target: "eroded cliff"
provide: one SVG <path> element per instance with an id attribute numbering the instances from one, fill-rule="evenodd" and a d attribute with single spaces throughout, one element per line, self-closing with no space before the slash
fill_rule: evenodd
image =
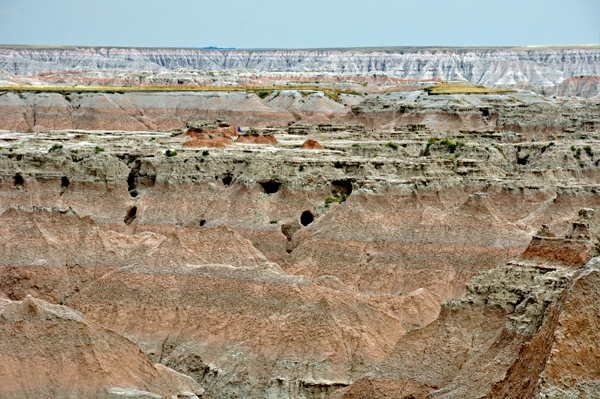
<path id="1" fill-rule="evenodd" d="M 598 109 L 594 102 L 553 101 L 529 93 L 430 95 L 425 91 L 395 93 L 344 106 L 321 93 L 290 91 L 258 96 L 250 93 L 195 95 L 186 112 L 172 111 L 177 131 L 148 131 L 170 114 L 134 94 L 84 94 L 67 99 L 64 94 L 7 93 L 2 97 L 32 105 L 36 130 L 0 132 L 0 296 L 6 301 L 32 301 L 26 295 L 71 308 L 99 329 L 109 329 L 124 342 L 137 344 L 157 370 L 187 375 L 203 389 L 185 388 L 188 396 L 309 398 L 346 397 L 530 397 L 535 394 L 556 397 L 595 391 L 596 367 L 592 359 L 582 367 L 568 349 L 577 344 L 579 353 L 596 354 L 595 296 L 580 295 L 595 284 L 595 260 L 582 267 L 597 251 L 596 215 L 589 208 L 600 209 L 598 174 L 600 143 L 597 127 Z M 55 114 L 36 105 L 42 100 L 64 101 L 70 118 L 89 101 L 103 101 L 113 108 L 88 107 L 84 122 L 132 121 L 131 130 L 45 130 Z M 146 391 L 167 397 L 183 389 L 131 383 L 128 388 L 100 382 L 92 388 L 111 395 L 142 395 Z M 77 333 L 64 330 L 64 342 L 76 342 Z M 106 364 L 117 375 L 126 365 Z M 195 118 L 219 116 L 219 120 L 189 122 Z M 582 334 L 572 325 L 590 325 Z M 83 375 L 73 386 L 85 387 Z M 176 103 L 176 96 L 156 94 Z M 199 97 L 205 109 L 195 109 Z M 125 104 L 136 102 L 123 115 Z M 583 210 L 573 227 L 574 214 Z M 272 117 L 278 122 L 263 128 Z"/>
<path id="2" fill-rule="evenodd" d="M 401 48 L 345 50 L 224 50 L 117 48 L 51 48 L 7 47 L 0 49 L 0 69 L 10 74 L 29 75 L 51 72 L 119 69 L 133 71 L 174 70 L 180 68 L 188 70 L 226 70 L 238 68 L 283 72 L 320 71 L 332 73 L 338 76 L 346 74 L 371 74 L 380 72 L 395 78 L 415 80 L 439 78 L 443 80 L 465 80 L 473 84 L 494 85 L 511 85 L 529 83 L 536 86 L 551 87 L 575 76 L 600 76 L 600 51 L 594 45 L 543 49 L 529 48 L 507 48 L 489 49 L 467 48 L 442 49 L 426 48 L 405 49 Z"/>

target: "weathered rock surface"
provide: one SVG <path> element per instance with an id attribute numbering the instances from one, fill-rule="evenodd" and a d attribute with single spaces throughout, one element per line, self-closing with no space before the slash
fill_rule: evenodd
<path id="1" fill-rule="evenodd" d="M 568 78 L 583 75 L 600 75 L 600 53 L 596 46 L 565 48 L 534 49 L 530 48 L 500 49 L 458 48 L 451 49 L 407 48 L 395 48 L 339 51 L 333 50 L 265 50 L 261 51 L 229 50 L 113 48 L 79 48 L 37 49 L 17 46 L 0 48 L 0 69 L 10 74 L 35 75 L 46 72 L 78 71 L 116 69 L 134 71 L 173 70 L 177 69 L 218 71 L 236 68 L 253 69 L 260 71 L 322 71 L 331 73 L 338 77 L 354 73 L 365 75 L 380 72 L 395 78 L 415 80 L 439 78 L 446 80 L 461 79 L 473 84 L 494 85 L 513 85 L 524 82 L 543 87 L 556 85 Z M 140 83 L 140 78 L 123 76 L 122 80 Z M 187 82 L 194 82 L 195 77 L 191 74 L 183 79 Z M 160 77 L 149 79 L 153 83 L 162 81 Z"/>
<path id="2" fill-rule="evenodd" d="M 2 128 L 25 130 L 32 128 L 39 130 L 81 129 L 138 130 L 180 129 L 185 127 L 186 122 L 207 119 L 225 119 L 234 125 L 241 126 L 269 123 L 285 124 L 296 119 L 288 110 L 268 106 L 254 94 L 238 93 L 200 93 L 196 92 L 178 93 L 139 93 L 109 94 L 71 94 L 70 101 L 60 94 L 50 93 L 26 93 L 19 95 L 12 93 L 6 93 L 0 96 L 0 117 Z"/>
<path id="3" fill-rule="evenodd" d="M 274 136 L 273 132 L 268 129 L 250 128 L 239 132 L 237 138 L 236 143 L 255 144 L 276 144 L 277 140 Z"/>
<path id="4" fill-rule="evenodd" d="M 531 257 L 525 256 L 521 259 L 478 275 L 469 286 L 466 297 L 444 304 L 439 319 L 428 326 L 404 335 L 389 356 L 350 387 L 336 394 L 341 398 L 410 398 L 524 398 L 571 397 L 591 398 L 597 395 L 597 383 L 600 373 L 596 363 L 597 339 L 600 332 L 597 315 L 593 315 L 590 306 L 597 296 L 597 288 L 592 288 L 598 278 L 600 258 L 594 258 L 581 269 L 580 264 L 568 264 L 552 259 L 530 264 Z M 576 240 L 594 245 L 598 243 L 598 230 L 593 220 L 593 212 L 583 211 L 564 242 L 566 246 Z M 587 238 L 570 238 L 574 232 L 581 231 L 581 223 L 586 223 L 589 234 Z"/>
<path id="5" fill-rule="evenodd" d="M 547 140 L 559 134 L 588 133 L 596 131 L 600 125 L 600 109 L 598 103 L 593 101 L 552 100 L 524 91 L 499 94 L 475 95 L 471 94 L 431 95 L 422 90 L 388 93 L 383 96 L 357 97 L 358 101 L 353 106 L 345 99 L 333 100 L 319 91 L 312 91 L 305 95 L 295 90 L 284 90 L 263 99 L 252 93 L 186 92 L 71 93 L 67 95 L 56 93 L 24 93 L 0 92 L 0 128 L 24 131 L 31 129 L 38 131 L 71 129 L 140 131 L 145 130 L 182 130 L 191 122 L 206 119 L 225 119 L 225 123 L 188 129 L 188 135 L 209 144 L 206 136 L 223 135 L 226 139 L 238 136 L 237 127 L 251 126 L 256 131 L 240 130 L 240 142 L 263 144 L 273 143 L 269 129 L 260 131 L 257 127 L 282 126 L 291 134 L 309 134 L 351 131 L 360 132 L 369 129 L 389 131 L 396 129 L 417 131 L 429 130 L 443 132 L 449 131 L 506 132 L 522 139 Z"/>
<path id="6" fill-rule="evenodd" d="M 519 134 L 528 139 L 547 140 L 558 134 L 595 131 L 600 109 L 597 102 L 566 101 L 553 101 L 528 92 L 480 95 L 462 94 L 429 95 L 425 92 L 415 91 L 403 93 L 393 93 L 388 96 L 368 99 L 353 107 L 347 119 L 365 124 L 367 127 L 376 129 L 409 128 L 420 125 L 424 128 L 436 131 L 505 131 Z"/>
<path id="7" fill-rule="evenodd" d="M 385 303 L 372 307 L 358 295 L 317 286 L 304 277 L 287 275 L 279 266 L 268 261 L 250 242 L 226 227 L 181 227 L 166 236 L 147 232 L 133 235 L 101 230 L 90 217 L 82 218 L 70 211 L 37 208 L 33 212 L 11 209 L 4 213 L 0 261 L 5 273 L 14 277 L 2 282 L 1 289 L 14 298 L 28 293 L 67 303 L 98 324 L 120 333 L 136 342 L 152 360 L 185 373 L 191 373 L 205 387 L 207 397 L 217 397 L 274 395 L 278 397 L 299 397 L 328 392 L 348 384 L 368 367 L 380 361 L 404 332 L 399 318 L 382 309 Z M 118 270 L 103 268 L 105 264 L 122 266 Z M 89 276 L 86 281 L 75 279 L 76 274 Z M 428 313 L 420 322 L 426 324 L 432 320 Z M 63 253 L 52 253 L 59 246 Z M 50 257 L 54 262 L 39 262 Z M 5 318 L 14 317 L 5 312 Z"/>
<path id="8" fill-rule="evenodd" d="M 397 397 L 401 395 L 455 397 L 541 392 L 556 396 L 594 390 L 593 374 L 585 374 L 565 348 L 576 344 L 582 353 L 595 353 L 593 331 L 581 342 L 565 324 L 565 340 L 558 339 L 559 319 L 595 326 L 592 303 L 565 293 L 586 290 L 570 284 L 585 274 L 577 269 L 597 254 L 595 215 L 585 209 L 572 229 L 573 214 L 582 208 L 600 208 L 597 155 L 600 151 L 594 105 L 587 101 L 575 106 L 520 93 L 521 102 L 499 96 L 454 96 L 418 99 L 416 113 L 483 114 L 482 103 L 523 124 L 533 112 L 531 131 L 518 132 L 491 127 L 457 132 L 438 132 L 424 121 L 402 122 L 402 107 L 415 100 L 404 92 L 363 102 L 364 110 L 344 121 L 239 127 L 214 120 L 187 124 L 188 131 L 118 131 L 0 132 L 0 296 L 21 301 L 29 295 L 70 306 L 94 323 L 130 338 L 154 361 L 191 377 L 205 389 L 204 397 L 258 397 L 321 398 L 333 395 Z M 186 147 L 187 142 L 206 136 L 219 137 L 230 142 L 224 149 Z M 266 144 L 232 141 L 249 134 L 277 140 Z M 357 115 L 367 115 L 380 126 L 377 130 L 365 129 Z M 544 142 L 545 126 L 564 126 L 570 125 Z M 317 140 L 324 148 L 308 152 L 300 147 L 307 140 Z M 572 372 L 562 378 L 557 371 L 567 364 Z M 388 103 L 398 107 L 387 121 Z M 275 94 L 259 101 L 268 108 Z"/>
<path id="9" fill-rule="evenodd" d="M 91 216 L 103 230 L 113 230 L 123 234 L 151 232 L 167 236 L 179 225 L 214 227 L 225 224 L 250 240 L 255 247 L 289 273 L 303 275 L 314 281 L 325 274 L 337 277 L 349 288 L 365 294 L 406 294 L 423 287 L 447 299 L 461 296 L 474 275 L 522 252 L 540 224 L 547 224 L 560 233 L 568 228 L 568 215 L 582 207 L 599 207 L 597 193 L 597 170 L 595 156 L 600 150 L 594 139 L 576 139 L 566 133 L 553 142 L 513 142 L 516 136 L 502 133 L 449 134 L 405 132 L 314 132 L 328 150 L 306 151 L 299 149 L 306 137 L 275 133 L 278 144 L 232 144 L 224 150 L 187 149 L 181 145 L 189 138 L 162 133 L 34 133 L 4 133 L 1 137 L 2 210 L 16 205 L 32 211 L 34 206 L 71 208 L 82 216 Z M 595 137 L 592 131 L 581 137 Z"/>
<path id="10" fill-rule="evenodd" d="M 161 365 L 154 366 L 140 349 L 134 343 L 110 330 L 98 326 L 79 313 L 65 306 L 54 305 L 28 296 L 22 301 L 0 300 L 0 397 L 13 399 L 51 397 L 58 398 L 84 397 L 101 399 L 122 397 L 145 398 L 161 398 L 182 397 L 195 398 L 202 396 L 203 390 L 193 379 Z"/>

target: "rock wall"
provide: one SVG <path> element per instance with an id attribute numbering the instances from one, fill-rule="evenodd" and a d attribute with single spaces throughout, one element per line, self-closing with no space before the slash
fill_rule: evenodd
<path id="1" fill-rule="evenodd" d="M 599 258 L 592 258 L 584 267 L 579 263 L 566 265 L 560 260 L 546 259 L 532 263 L 527 251 L 523 257 L 477 276 L 469 286 L 467 296 L 444 304 L 439 318 L 431 325 L 404 335 L 388 357 L 350 387 L 338 391 L 333 396 L 337 398 L 481 398 L 594 398 L 598 393 L 597 339 L 600 333 L 597 317 L 591 314 L 591 304 L 598 296 L 597 287 Z M 597 228 L 592 219 L 582 213 L 571 232 L 576 231 L 583 222 L 590 236 L 578 240 L 593 247 L 598 243 Z M 565 245 L 573 244 L 573 239 L 568 237 L 563 239 Z"/>
<path id="2" fill-rule="evenodd" d="M 525 82 L 544 87 L 554 86 L 573 76 L 586 75 L 600 75 L 600 49 L 582 46 L 571 48 L 541 49 L 526 48 L 508 49 L 477 49 L 473 48 L 439 49 L 394 49 L 358 51 L 316 50 L 262 50 L 258 51 L 234 50 L 158 49 L 132 48 L 81 48 L 39 49 L 23 47 L 0 48 L 0 69 L 10 74 L 35 75 L 45 72 L 54 72 L 78 70 L 115 69 L 146 71 L 181 68 L 195 70 L 225 70 L 235 68 L 255 69 L 261 71 L 324 71 L 338 74 L 351 73 L 370 74 L 380 72 L 402 79 L 427 79 L 440 78 L 444 80 L 463 79 L 473 84 L 494 85 L 512 85 Z"/>
<path id="3" fill-rule="evenodd" d="M 0 129 L 25 131 L 31 129 L 38 131 L 75 129 L 96 130 L 122 130 L 127 131 L 184 129 L 189 121 L 221 119 L 234 127 L 257 127 L 278 126 L 291 134 L 304 134 L 320 132 L 379 130 L 424 130 L 443 131 L 511 132 L 519 134 L 528 139 L 542 140 L 559 134 L 595 131 L 600 125 L 600 103 L 593 101 L 554 101 L 529 92 L 519 92 L 490 95 L 431 95 L 421 90 L 371 97 L 348 95 L 336 101 L 321 92 L 302 92 L 295 90 L 281 90 L 261 100 L 255 93 L 235 92 L 180 92 L 68 93 L 0 92 Z"/>
<path id="4" fill-rule="evenodd" d="M 184 373 L 203 389 L 147 388 L 166 398 L 171 391 L 192 398 L 203 390 L 204 398 L 255 397 L 318 399 L 343 395 L 356 398 L 425 397 L 529 397 L 533 391 L 556 397 L 596 391 L 596 273 L 588 259 L 599 254 L 594 212 L 584 209 L 573 227 L 574 214 L 581 208 L 600 208 L 598 131 L 592 120 L 598 112 L 596 104 L 557 104 L 528 94 L 509 99 L 502 96 L 447 96 L 420 99 L 415 108 L 407 109 L 421 93 L 395 93 L 354 108 L 352 123 L 295 124 L 290 127 L 234 129 L 224 121 L 204 121 L 187 124 L 191 131 L 74 131 L 0 132 L 0 303 L 27 300 L 27 295 L 72 308 L 100 329 L 108 329 L 125 345 L 138 344 L 145 366 L 147 379 Z M 423 115 L 474 115 L 483 122 L 502 119 L 533 128 L 542 122 L 562 131 L 549 141 L 540 141 L 524 133 L 496 130 L 442 132 L 401 121 L 403 110 Z M 44 326 L 25 331 L 48 345 L 42 352 L 74 354 L 43 334 L 56 326 Z M 110 381 L 108 395 L 144 395 L 141 384 L 130 383 L 127 389 Z M 362 118 L 390 127 L 371 131 L 356 123 Z M 77 332 L 63 327 L 61 340 L 79 343 Z M 582 363 L 565 348 L 575 347 L 593 359 Z M 122 374 L 128 364 L 106 363 L 110 373 Z M 305 97 L 290 93 L 285 102 L 300 107 Z M 223 148 L 202 147 L 217 138 L 228 140 Z M 318 140 L 322 148 L 301 149 L 306 140 Z M 21 392 L 34 381 L 13 383 L 13 391 Z M 241 103 L 270 103 L 244 94 Z M 11 330 L 10 341 L 22 348 L 19 334 Z M 215 110 L 230 96 L 213 96 Z M 117 98 L 105 97 L 122 106 L 131 96 Z M 74 389 L 85 386 L 85 374 L 73 383 Z M 324 104 L 322 94 L 303 103 Z M 592 330 L 580 333 L 569 324 L 584 325 Z M 0 353 L 14 358 L 9 344 Z M 235 136 L 253 138 L 245 142 L 232 140 Z"/>

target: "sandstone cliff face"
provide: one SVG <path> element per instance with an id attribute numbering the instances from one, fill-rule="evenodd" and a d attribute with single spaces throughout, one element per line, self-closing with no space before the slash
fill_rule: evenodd
<path id="1" fill-rule="evenodd" d="M 600 51 L 593 47 L 553 49 L 506 49 L 484 50 L 476 49 L 424 50 L 390 52 L 278 50 L 252 51 L 239 50 L 227 51 L 182 49 L 98 48 L 32 49 L 18 48 L 0 48 L 0 69 L 10 74 L 35 75 L 45 72 L 56 72 L 78 70 L 116 69 L 146 71 L 183 68 L 190 70 L 225 70 L 235 68 L 255 69 L 261 71 L 324 71 L 339 74 L 350 73 L 371 74 L 375 72 L 382 72 L 397 78 L 417 80 L 439 78 L 444 80 L 463 79 L 473 84 L 494 85 L 512 85 L 525 82 L 544 87 L 554 86 L 575 75 L 600 75 Z"/>

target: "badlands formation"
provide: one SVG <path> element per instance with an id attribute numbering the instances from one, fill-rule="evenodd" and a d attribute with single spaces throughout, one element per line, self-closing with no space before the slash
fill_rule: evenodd
<path id="1" fill-rule="evenodd" d="M 527 90 L 500 91 L 460 84 L 441 84 L 431 76 L 414 76 L 414 82 L 369 78 L 370 70 L 343 66 L 366 59 L 424 57 L 424 52 L 378 53 L 299 52 L 287 71 L 274 61 L 292 53 L 263 52 L 255 59 L 242 52 L 215 52 L 214 66 L 203 66 L 206 51 L 172 52 L 169 59 L 141 49 L 31 50 L 13 48 L 0 51 L 5 88 L 0 93 L 0 310 L 0 397 L 5 398 L 375 398 L 597 398 L 600 394 L 600 183 L 600 105 L 587 90 L 541 96 L 544 86 L 530 76 L 552 76 L 555 88 L 576 73 L 593 75 L 599 66 L 595 48 L 456 52 L 455 57 L 495 60 L 499 72 L 506 56 L 514 57 L 513 68 L 528 68 Z M 143 76 L 164 75 L 170 84 L 181 66 L 200 69 L 244 67 L 263 68 L 250 78 L 278 78 L 277 86 L 241 87 L 249 72 L 226 71 L 216 80 L 234 76 L 237 90 L 144 91 L 101 87 L 85 90 L 92 76 L 117 78 L 121 69 L 163 68 Z M 285 88 L 294 72 L 297 79 L 320 75 L 319 87 Z M 430 52 L 428 56 L 449 57 L 449 52 Z"/>

